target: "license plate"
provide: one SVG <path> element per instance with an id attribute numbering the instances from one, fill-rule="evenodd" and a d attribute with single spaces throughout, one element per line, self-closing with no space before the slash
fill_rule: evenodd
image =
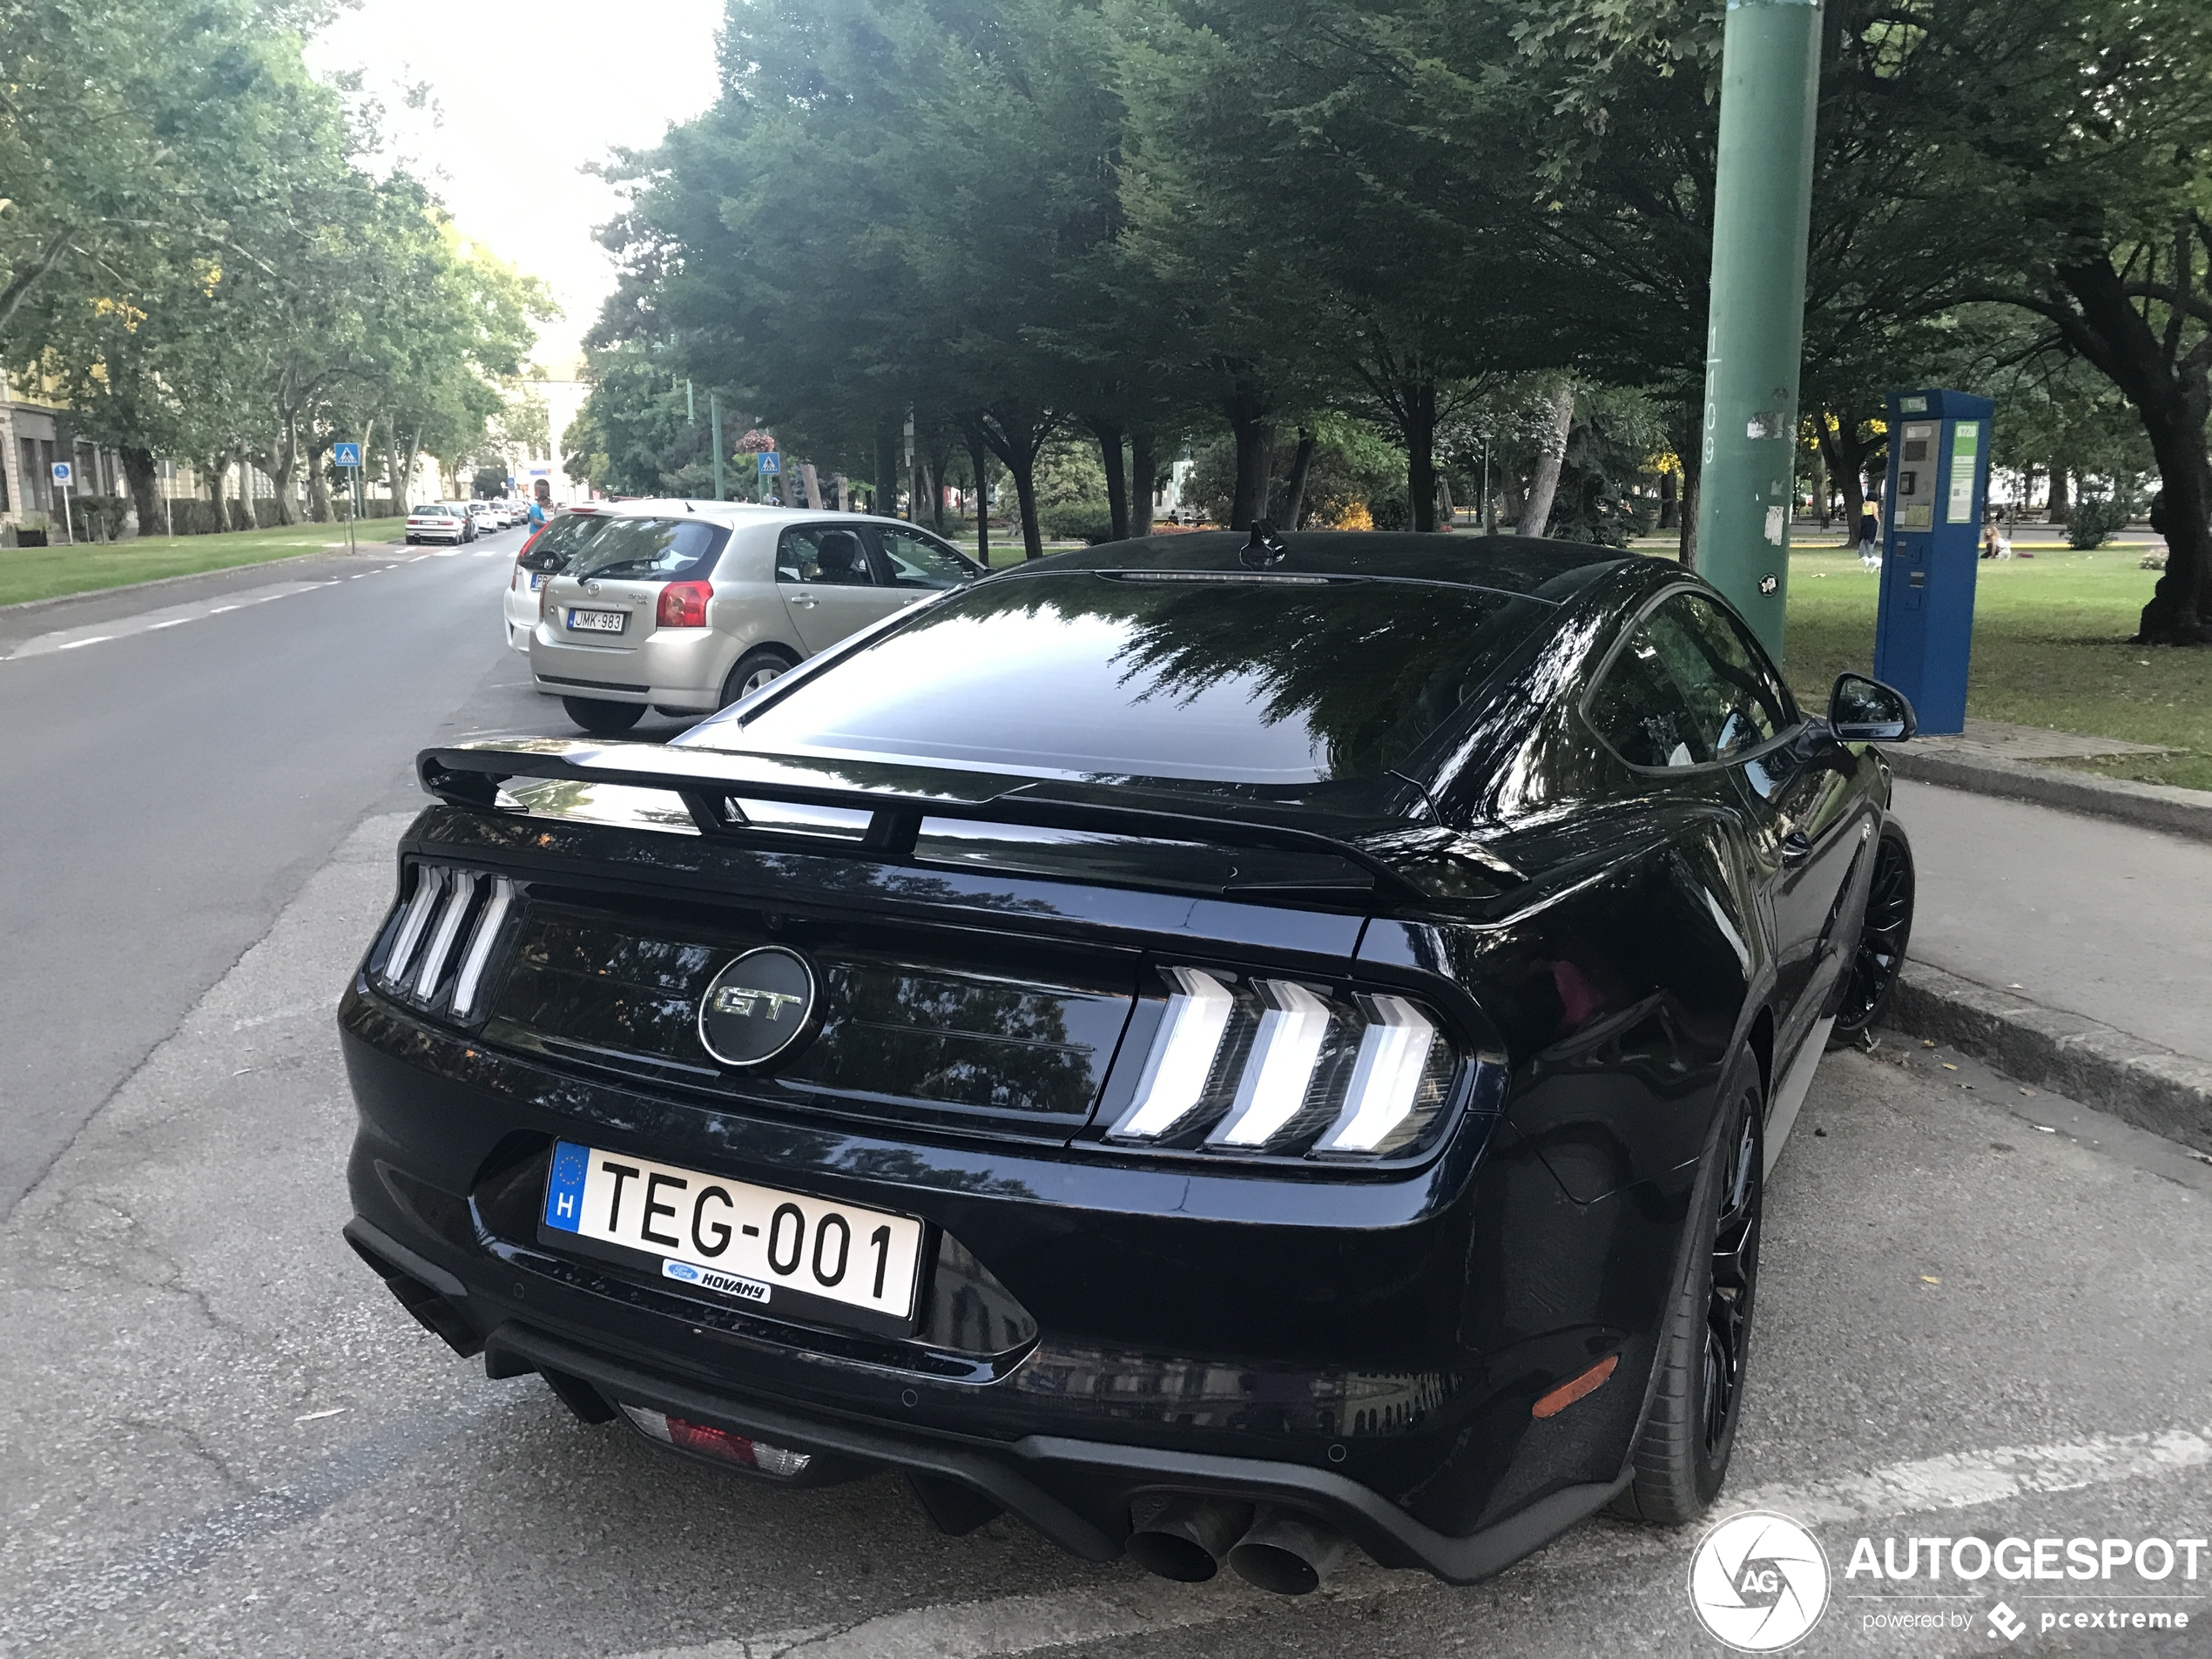
<path id="1" fill-rule="evenodd" d="M 529 588 L 531 591 L 536 591 L 543 586 L 547 579 L 547 572 L 531 572 L 529 578 Z"/>
<path id="2" fill-rule="evenodd" d="M 749 1184 L 570 1143 L 556 1143 L 550 1168 L 543 1223 L 548 1236 L 563 1234 L 657 1258 L 662 1278 L 793 1317 L 819 1316 L 824 1302 L 904 1326 L 912 1321 L 923 1241 L 922 1224 L 911 1218 Z"/>
<path id="3" fill-rule="evenodd" d="M 570 609 L 568 612 L 567 626 L 570 631 L 619 633 L 624 630 L 627 613 L 623 611 Z"/>

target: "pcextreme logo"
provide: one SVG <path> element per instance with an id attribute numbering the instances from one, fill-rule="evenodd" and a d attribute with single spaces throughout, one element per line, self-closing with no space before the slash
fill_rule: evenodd
<path id="1" fill-rule="evenodd" d="M 1830 1601 L 1831 1572 L 1824 1550 L 1810 1531 L 1791 1518 L 1770 1512 L 1752 1511 L 1730 1516 L 1708 1530 L 1693 1554 L 1688 1586 L 1691 1607 L 1709 1633 L 1726 1646 L 1745 1653 L 1773 1653 L 1798 1642 L 1817 1624 Z"/>

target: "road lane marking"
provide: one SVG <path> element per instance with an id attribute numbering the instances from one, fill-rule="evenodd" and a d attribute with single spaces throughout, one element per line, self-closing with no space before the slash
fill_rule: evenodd
<path id="1" fill-rule="evenodd" d="M 1223 1622 L 1284 1603 L 1281 1598 L 1246 1587 L 1225 1572 L 1204 1585 L 1187 1585 L 1150 1577 L 1110 1587 L 925 1606 L 846 1625 L 770 1631 L 693 1645 L 633 1651 L 622 1659 L 982 1659 Z M 2023 1495 L 2074 1491 L 2093 1485 L 2175 1474 L 2212 1465 L 2212 1426 L 1950 1454 L 1806 1483 L 1775 1483 L 1721 1496 L 1715 1515 L 1750 1508 L 1775 1511 L 1809 1523 L 1850 1522 L 1968 1507 Z M 1694 1529 L 1660 1529 L 1602 1521 L 1579 1527 L 1514 1570 L 1543 1570 L 1687 1551 Z M 1330 1581 L 1332 1598 L 1357 1600 L 1430 1584 L 1426 1577 L 1356 1562 Z"/>
<path id="2" fill-rule="evenodd" d="M 205 600 L 150 610 L 133 617 L 50 632 L 25 641 L 0 660 L 40 657 L 95 644 L 111 642 L 235 610 L 275 599 L 340 585 L 339 577 L 324 580 L 283 583 L 227 596 L 220 604 Z"/>

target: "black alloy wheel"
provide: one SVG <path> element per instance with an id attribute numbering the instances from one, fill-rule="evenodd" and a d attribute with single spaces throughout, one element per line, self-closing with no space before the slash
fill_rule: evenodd
<path id="1" fill-rule="evenodd" d="M 636 727 L 647 710 L 644 705 L 564 696 L 562 705 L 572 721 L 586 732 L 597 735 L 617 735 Z"/>
<path id="2" fill-rule="evenodd" d="M 1712 1240 L 1701 1384 L 1703 1447 L 1708 1462 L 1724 1470 L 1737 1421 L 1756 1293 L 1763 1192 L 1762 1149 L 1757 1116 L 1745 1112 L 1735 1126 L 1735 1144 L 1725 1163 Z"/>
<path id="3" fill-rule="evenodd" d="M 1763 1205 L 1763 1094 L 1755 1065 L 1736 1067 L 1720 1096 L 1729 1106 L 1696 1190 L 1690 1253 L 1659 1340 L 1650 1406 L 1634 1446 L 1634 1479 L 1612 1507 L 1629 1518 L 1668 1526 L 1694 1521 L 1710 1507 L 1724 1481 L 1740 1418 L 1755 1311 Z"/>
<path id="4" fill-rule="evenodd" d="M 1913 917 L 1916 887 L 1914 863 L 1909 841 L 1900 826 L 1885 823 L 1874 849 L 1874 865 L 1864 921 L 1829 1042 L 1831 1049 L 1858 1042 L 1885 1013 L 1895 990 L 1906 956 Z"/>

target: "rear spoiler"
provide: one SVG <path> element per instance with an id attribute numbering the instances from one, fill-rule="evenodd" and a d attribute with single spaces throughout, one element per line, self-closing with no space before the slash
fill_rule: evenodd
<path id="1" fill-rule="evenodd" d="M 855 851 L 891 860 L 911 858 L 926 817 L 1334 856 L 1369 876 L 1377 894 L 1399 902 L 1422 902 L 1435 897 L 1388 860 L 1359 843 L 1306 829 L 1149 806 L 1124 806 L 1031 793 L 1035 782 L 956 772 L 928 774 L 935 788 L 909 790 L 867 788 L 820 779 L 765 759 L 642 744 L 604 745 L 546 739 L 508 739 L 421 752 L 416 768 L 424 789 L 441 799 L 475 809 L 497 810 L 499 786 L 511 779 L 550 779 L 664 791 L 678 795 L 703 835 L 745 840 L 756 836 L 738 802 L 750 799 L 867 812 L 868 826 L 858 840 L 773 833 L 774 846 L 806 845 L 849 856 Z M 1515 876 L 1503 860 L 1488 859 L 1492 876 Z"/>

